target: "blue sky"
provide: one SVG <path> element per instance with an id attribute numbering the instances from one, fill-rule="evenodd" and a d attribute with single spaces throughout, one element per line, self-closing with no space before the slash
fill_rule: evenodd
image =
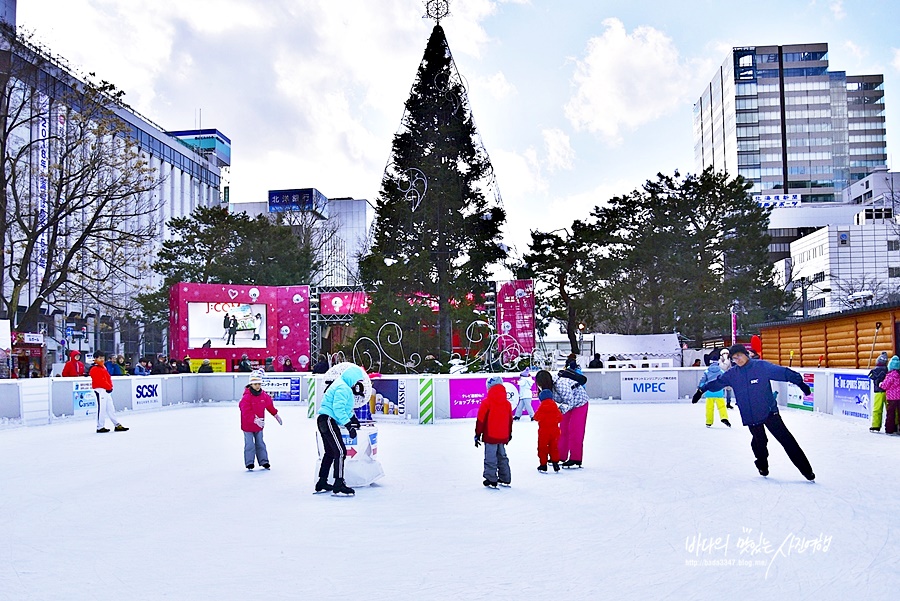
<path id="1" fill-rule="evenodd" d="M 616 0 L 451 0 L 451 15 L 442 22 L 460 72 L 466 79 L 475 120 L 496 170 L 503 201 L 509 214 L 506 242 L 525 252 L 530 230 L 565 227 L 614 195 L 627 193 L 658 172 L 693 172 L 692 105 L 732 46 L 828 42 L 830 68 L 854 74 L 882 73 L 885 77 L 889 165 L 900 158 L 896 142 L 900 127 L 900 2 L 893 0 L 620 1 Z M 215 126 L 232 139 L 231 200 L 264 201 L 268 189 L 315 186 L 327 196 L 375 199 L 397 127 L 433 22 L 422 18 L 425 3 L 419 0 L 168 0 L 136 3 L 132 0 L 22 0 L 18 6 L 18 23 L 74 66 L 117 84 L 131 105 L 168 130 Z"/>

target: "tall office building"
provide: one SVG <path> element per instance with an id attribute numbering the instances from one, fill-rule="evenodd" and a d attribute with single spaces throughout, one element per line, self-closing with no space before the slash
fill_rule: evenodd
<path id="1" fill-rule="evenodd" d="M 803 203 L 841 202 L 841 190 L 870 173 L 873 168 L 886 165 L 885 116 L 883 75 L 847 75 L 844 71 L 829 71 L 827 43 L 778 46 L 735 47 L 694 105 L 695 158 L 698 171 L 708 167 L 742 176 L 753 183 L 751 193 L 762 202 L 779 206 L 798 206 Z"/>
<path id="2" fill-rule="evenodd" d="M 77 146 L 78 136 L 73 115 L 79 111 L 75 90 L 84 88 L 78 74 L 45 48 L 33 45 L 27 36 L 16 35 L 16 0 L 0 0 L 0 70 L 7 101 L 0 109 L 0 118 L 8 129 L 6 167 L 17 174 L 13 181 L 21 181 L 19 211 L 47 221 L 45 230 L 58 229 L 63 233 L 53 247 L 56 251 L 22 266 L 9 260 L 0 271 L 0 294 L 10 300 L 13 286 L 26 277 L 16 306 L 0 313 L 0 317 L 14 321 L 36 300 L 41 300 L 38 328 L 46 334 L 47 362 L 64 360 L 64 341 L 86 351 L 98 348 L 131 356 L 166 350 L 162 330 L 143 326 L 132 312 L 112 308 L 98 299 L 112 297 L 133 298 L 135 294 L 160 287 L 163 278 L 150 269 L 157 247 L 171 235 L 167 224 L 172 218 L 186 216 L 199 206 L 219 205 L 222 175 L 230 163 L 230 140 L 215 130 L 169 133 L 125 104 L 109 103 L 110 119 L 117 119 L 122 132 L 155 175 L 155 186 L 148 194 L 132 195 L 119 201 L 134 209 L 132 217 L 116 216 L 125 228 L 155 230 L 155 240 L 144 262 L 123 262 L 122 273 L 106 282 L 90 274 L 100 272 L 89 252 L 121 254 L 125 249 L 101 247 L 101 234 L 89 239 L 94 246 L 74 259 L 60 249 L 72 248 L 86 228 L 76 217 L 92 214 L 97 205 L 88 201 L 99 184 L 89 180 L 79 201 L 85 205 L 75 217 L 63 210 L 48 211 L 52 198 L 41 192 L 52 185 L 51 170 L 62 170 L 68 159 L 61 156 L 62 149 L 87 153 Z M 78 261 L 73 280 L 81 275 L 80 293 L 67 291 L 64 286 L 48 288 L 40 276 L 47 271 L 46 263 Z M 24 235 L 13 227 L 7 227 L 3 245 Z M 96 281 L 95 295 L 85 291 L 92 276 Z M 48 247 L 47 234 L 39 234 L 38 243 Z M 111 146 L 113 154 L 124 146 Z M 66 147 L 64 140 L 77 140 Z M 6 214 L 7 223 L 17 223 Z M 93 229 L 105 233 L 102 225 Z"/>

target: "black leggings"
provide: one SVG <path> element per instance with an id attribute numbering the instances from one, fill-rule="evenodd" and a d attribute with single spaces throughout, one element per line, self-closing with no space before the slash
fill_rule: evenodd
<path id="1" fill-rule="evenodd" d="M 336 421 L 328 415 L 320 414 L 317 418 L 317 425 L 324 447 L 324 453 L 319 473 L 319 479 L 327 479 L 330 468 L 334 464 L 334 476 L 335 480 L 344 478 L 344 460 L 346 456 L 346 450 L 340 428 Z"/>
<path id="2" fill-rule="evenodd" d="M 790 459 L 800 472 L 805 476 L 812 474 L 812 468 L 806 456 L 793 436 L 787 428 L 779 414 L 775 412 L 769 415 L 765 421 L 759 424 L 748 426 L 752 436 L 751 447 L 757 460 L 757 467 L 768 468 L 768 460 L 767 437 L 765 431 L 766 427 L 778 442 L 782 445 Z"/>

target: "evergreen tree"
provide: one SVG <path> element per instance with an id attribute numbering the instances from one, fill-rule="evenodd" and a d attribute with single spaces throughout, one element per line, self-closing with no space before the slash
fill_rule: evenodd
<path id="1" fill-rule="evenodd" d="M 398 323 L 416 350 L 451 352 L 451 327 L 455 320 L 464 321 L 471 315 L 471 303 L 466 300 L 473 290 L 481 289 L 488 276 L 487 268 L 507 256 L 500 242 L 500 230 L 506 215 L 499 202 L 487 197 L 494 184 L 492 166 L 478 136 L 462 81 L 457 71 L 442 27 L 434 26 L 404 111 L 400 129 L 393 139 L 391 160 L 385 171 L 377 204 L 370 254 L 361 261 L 361 279 L 373 296 L 369 314 L 357 323 L 359 334 L 374 334 L 373 329 L 390 320 Z"/>

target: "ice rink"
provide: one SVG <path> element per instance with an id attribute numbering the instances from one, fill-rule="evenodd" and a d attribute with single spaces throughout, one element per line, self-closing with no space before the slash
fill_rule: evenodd
<path id="1" fill-rule="evenodd" d="M 544 475 L 536 472 L 536 423 L 516 422 L 509 452 L 514 480 L 510 489 L 489 490 L 482 487 L 482 450 L 473 447 L 474 420 L 444 421 L 426 427 L 402 422 L 379 423 L 378 454 L 386 476 L 351 499 L 311 494 L 316 466 L 314 423 L 300 406 L 280 405 L 285 424 L 267 423 L 265 433 L 272 469 L 249 472 L 242 466 L 242 438 L 237 403 L 207 404 L 119 415 L 131 432 L 96 434 L 91 420 L 64 421 L 41 427 L 0 428 L 0 597 L 3 601 L 104 600 L 454 599 L 458 600 L 687 599 L 896 600 L 900 591 L 900 438 L 868 433 L 867 423 L 785 409 L 783 418 L 809 457 L 818 479 L 810 484 L 792 466 L 779 445 L 770 439 L 771 476 L 762 479 L 753 467 L 749 433 L 732 411 L 733 428 L 704 426 L 703 405 L 679 404 L 590 404 L 583 469 Z"/>

